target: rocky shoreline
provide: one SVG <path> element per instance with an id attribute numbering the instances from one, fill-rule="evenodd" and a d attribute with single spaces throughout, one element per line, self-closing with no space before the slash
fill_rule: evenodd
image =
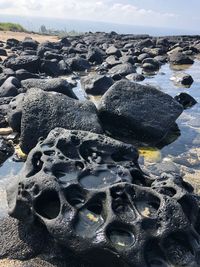
<path id="1" fill-rule="evenodd" d="M 199 157 L 198 147 L 176 158 L 173 164 L 169 164 L 169 159 L 155 165 L 141 163 L 137 149 L 141 147 L 163 147 L 170 144 L 180 135 L 176 121 L 185 110 L 197 104 L 197 100 L 184 91 L 174 97 L 161 91 L 154 86 L 141 84 L 148 76 L 157 75 L 164 64 L 179 66 L 192 65 L 200 52 L 200 36 L 182 36 L 152 37 L 144 35 L 119 35 L 114 32 L 108 33 L 88 33 L 78 37 L 63 38 L 56 42 L 39 43 L 31 38 L 25 38 L 22 42 L 12 38 L 4 42 L 0 40 L 0 130 L 2 134 L 0 146 L 0 163 L 2 164 L 15 152 L 15 160 L 26 160 L 20 173 L 10 179 L 7 188 L 8 214 L 0 220 L 0 266 L 63 266 L 78 267 L 109 266 L 134 267 L 177 266 L 200 267 L 199 254 L 200 232 L 199 228 L 200 208 L 198 191 L 189 184 L 190 177 L 186 175 L 183 180 L 181 176 L 183 172 L 180 164 L 184 159 L 188 168 L 197 170 L 193 186 L 197 183 L 199 175 L 198 171 Z M 187 73 L 182 72 L 171 78 L 173 82 L 186 88 L 191 86 L 195 79 Z M 79 81 L 85 91 L 85 99 L 80 99 L 74 89 Z M 92 97 L 99 100 L 92 102 Z"/>

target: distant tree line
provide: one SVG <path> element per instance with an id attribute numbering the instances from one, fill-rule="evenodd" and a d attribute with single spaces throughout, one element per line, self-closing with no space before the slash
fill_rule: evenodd
<path id="1" fill-rule="evenodd" d="M 60 37 L 69 36 L 78 36 L 82 34 L 83 34 L 83 33 L 73 30 L 67 31 L 66 29 L 62 30 L 48 29 L 47 28 L 45 25 L 41 25 L 39 31 L 41 34 L 50 35 L 56 35 Z"/>

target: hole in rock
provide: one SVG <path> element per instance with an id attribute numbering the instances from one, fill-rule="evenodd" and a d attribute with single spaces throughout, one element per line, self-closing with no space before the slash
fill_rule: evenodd
<path id="1" fill-rule="evenodd" d="M 32 157 L 32 161 L 31 159 L 32 165 L 32 170 L 28 173 L 26 177 L 29 177 L 34 175 L 40 171 L 42 169 L 43 165 L 43 161 L 41 160 L 42 154 L 41 152 L 36 152 Z"/>
<path id="2" fill-rule="evenodd" d="M 78 216 L 77 221 L 75 225 L 75 230 L 77 234 L 85 238 L 91 238 L 95 236 L 98 229 L 104 224 L 104 220 L 100 213 L 98 215 L 99 207 L 95 206 L 89 206 L 89 208 L 93 210 L 93 211 L 90 210 L 87 208 L 80 210 Z M 95 212 L 96 213 L 92 212 L 95 211 Z"/>
<path id="3" fill-rule="evenodd" d="M 54 156 L 55 155 L 55 151 L 53 150 L 46 150 L 42 153 L 44 153 L 44 155 L 50 156 Z"/>
<path id="4" fill-rule="evenodd" d="M 74 135 L 72 136 L 71 137 L 71 141 L 75 146 L 79 146 L 80 145 L 80 141 L 78 137 Z"/>
<path id="5" fill-rule="evenodd" d="M 112 202 L 112 208 L 114 212 L 118 216 L 123 220 L 133 220 L 137 217 L 136 216 L 131 203 L 128 196 L 128 192 L 123 188 L 112 188 L 111 191 L 111 195 L 113 199 Z"/>
<path id="6" fill-rule="evenodd" d="M 159 189 L 158 188 L 158 192 L 162 194 L 167 196 L 172 197 L 175 195 L 176 195 L 176 190 L 174 188 L 170 187 L 164 187 Z"/>
<path id="7" fill-rule="evenodd" d="M 87 209 L 93 213 L 97 215 L 101 215 L 103 210 L 103 205 L 102 201 L 106 200 L 105 199 L 105 194 L 103 193 L 101 193 L 97 195 L 92 199 L 91 199 L 87 205 Z"/>
<path id="8" fill-rule="evenodd" d="M 86 142 L 83 142 L 79 149 L 80 154 L 82 158 L 89 162 L 95 162 L 99 163 L 106 162 L 108 163 L 113 162 L 110 156 L 110 152 L 106 150 L 109 150 L 100 145 L 96 142 L 88 141 L 84 141 Z"/>
<path id="9" fill-rule="evenodd" d="M 144 193 L 146 194 L 141 194 L 135 201 L 134 199 L 134 203 L 138 211 L 142 216 L 147 217 L 154 217 L 157 213 L 158 210 L 160 206 L 160 199 L 157 197 L 149 193 Z"/>
<path id="10" fill-rule="evenodd" d="M 49 190 L 49 191 L 42 192 L 42 194 L 35 200 L 34 207 L 36 212 L 41 216 L 47 219 L 55 219 L 58 215 L 60 211 L 60 200 L 57 192 L 53 190 Z"/>
<path id="11" fill-rule="evenodd" d="M 96 171 L 90 172 L 88 171 L 83 174 L 79 181 L 80 183 L 84 188 L 91 189 L 103 188 L 110 185 L 114 183 L 116 183 L 117 179 L 116 174 L 112 173 L 108 170 L 98 170 L 100 171 Z"/>
<path id="12" fill-rule="evenodd" d="M 79 178 L 79 181 L 81 185 L 85 188 L 90 189 L 104 188 L 110 185 L 121 182 L 130 182 L 131 180 L 131 176 L 129 172 L 125 169 L 120 171 L 116 166 L 109 166 L 107 167 L 103 166 L 97 168 L 93 170 L 87 170 L 83 172 Z"/>
<path id="13" fill-rule="evenodd" d="M 85 196 L 81 189 L 82 188 L 80 188 L 76 185 L 72 186 L 70 186 L 64 190 L 64 194 L 67 201 L 70 205 L 74 207 L 79 208 L 85 203 Z"/>
<path id="14" fill-rule="evenodd" d="M 54 145 L 54 143 L 45 143 L 47 144 L 42 144 L 41 147 L 43 150 L 47 150 L 53 147 Z"/>
<path id="15" fill-rule="evenodd" d="M 68 158 L 73 159 L 78 159 L 80 158 L 76 147 L 74 144 L 70 143 L 63 139 L 60 139 L 57 144 L 57 147 L 63 154 L 65 156 Z"/>
<path id="16" fill-rule="evenodd" d="M 188 219 L 191 222 L 195 222 L 196 220 L 196 219 L 198 212 L 199 209 L 196 203 L 196 200 L 193 199 L 189 196 L 186 195 L 184 196 L 180 199 L 178 201 L 179 205 L 180 204 L 185 215 Z"/>
<path id="17" fill-rule="evenodd" d="M 109 239 L 115 247 L 122 249 L 126 249 L 127 247 L 131 247 L 135 242 L 135 237 L 131 232 L 120 227 L 114 226 L 110 226 L 107 231 L 107 235 Z"/>
<path id="18" fill-rule="evenodd" d="M 74 163 L 61 163 L 54 165 L 52 171 L 53 175 L 62 183 L 67 183 L 73 180 L 77 179 L 79 172 L 76 168 L 74 164 Z"/>
<path id="19" fill-rule="evenodd" d="M 140 170 L 136 169 L 132 170 L 131 171 L 132 179 L 132 183 L 138 185 L 146 185 L 145 177 L 144 176 Z"/>

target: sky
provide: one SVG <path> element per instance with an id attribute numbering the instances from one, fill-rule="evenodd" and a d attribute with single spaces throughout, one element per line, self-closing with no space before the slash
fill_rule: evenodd
<path id="1" fill-rule="evenodd" d="M 107 22 L 123 24 L 147 26 L 170 28 L 192 30 L 199 30 L 200 20 L 199 12 L 200 8 L 200 0 L 120 0 L 0 0 L 0 14 L 9 15 L 45 17 L 52 18 L 67 19 L 71 19 Z"/>

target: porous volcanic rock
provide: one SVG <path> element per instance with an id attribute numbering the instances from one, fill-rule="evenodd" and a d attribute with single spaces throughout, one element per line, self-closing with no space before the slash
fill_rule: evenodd
<path id="1" fill-rule="evenodd" d="M 154 262 L 159 266 L 181 266 L 196 267 L 200 265 L 199 254 L 200 245 L 198 241 L 200 237 L 200 229 L 199 225 L 200 213 L 199 197 L 193 193 L 193 188 L 179 176 L 163 174 L 159 177 L 151 177 L 143 174 L 137 164 L 138 154 L 133 146 L 117 141 L 105 136 L 83 131 L 72 131 L 58 128 L 53 130 L 45 140 L 39 142 L 29 155 L 25 167 L 18 177 L 16 184 L 7 189 L 9 209 L 9 214 L 20 221 L 21 225 L 32 227 L 38 222 L 45 226 L 50 236 L 54 238 L 56 242 L 68 250 L 92 263 L 91 266 L 149 267 L 155 266 Z M 33 245 L 30 239 L 29 246 Z M 31 238 L 30 233 L 27 238 Z"/>

